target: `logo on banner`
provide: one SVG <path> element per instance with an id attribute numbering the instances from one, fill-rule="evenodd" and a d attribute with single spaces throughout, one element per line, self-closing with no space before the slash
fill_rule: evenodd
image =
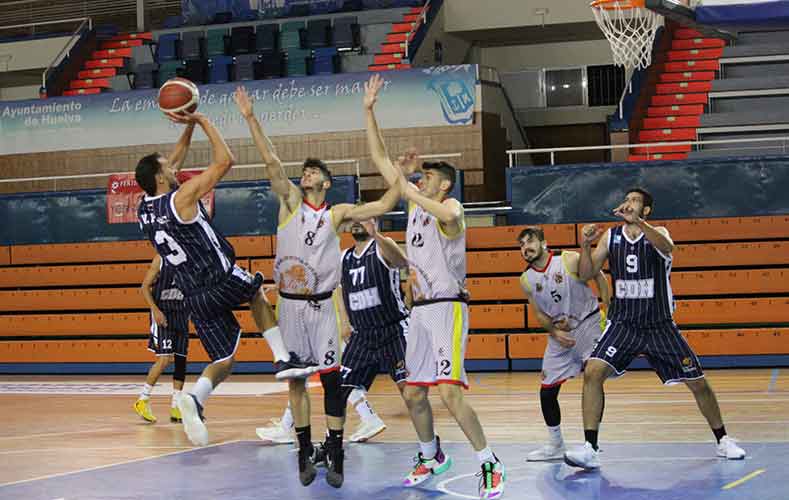
<path id="1" fill-rule="evenodd" d="M 107 219 L 109 224 L 126 223 L 138 223 L 137 213 L 139 204 L 145 193 L 138 185 L 133 174 L 114 174 L 109 177 L 107 196 Z M 213 190 L 204 196 L 201 200 L 209 216 L 213 218 L 214 192 Z M 182 183 L 201 172 L 198 171 L 180 171 L 177 179 Z"/>

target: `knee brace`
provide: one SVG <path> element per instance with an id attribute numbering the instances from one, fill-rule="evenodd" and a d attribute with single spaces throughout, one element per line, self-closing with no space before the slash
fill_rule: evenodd
<path id="1" fill-rule="evenodd" d="M 540 396 L 541 408 L 546 424 L 550 427 L 554 427 L 560 425 L 561 419 L 561 415 L 558 400 L 558 396 L 560 391 L 561 385 L 555 385 L 557 386 L 547 388 L 542 387 L 540 391 Z"/>
<path id="2" fill-rule="evenodd" d="M 345 416 L 345 410 L 347 394 L 343 394 L 341 383 L 341 378 L 339 370 L 334 370 L 320 375 L 321 382 L 324 389 L 324 404 L 325 414 L 329 416 L 341 418 Z"/>
<path id="3" fill-rule="evenodd" d="M 186 357 L 184 356 L 174 355 L 174 366 L 173 379 L 179 381 L 184 382 L 186 373 Z"/>

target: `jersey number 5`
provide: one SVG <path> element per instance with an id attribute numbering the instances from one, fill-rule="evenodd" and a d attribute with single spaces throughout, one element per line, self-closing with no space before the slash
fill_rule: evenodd
<path id="1" fill-rule="evenodd" d="M 176 266 L 181 264 L 187 260 L 187 255 L 179 244 L 169 235 L 164 231 L 160 230 L 155 233 L 154 238 L 157 244 L 157 245 L 164 246 L 170 250 L 166 256 L 167 261 L 172 265 Z"/>

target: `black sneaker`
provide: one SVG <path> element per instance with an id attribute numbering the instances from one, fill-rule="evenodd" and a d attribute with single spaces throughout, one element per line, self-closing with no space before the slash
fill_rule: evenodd
<path id="1" fill-rule="evenodd" d="M 299 476 L 300 481 L 303 486 L 308 486 L 314 481 L 317 471 L 312 461 L 312 457 L 315 450 L 312 446 L 307 449 L 300 448 L 298 452 Z"/>
<path id="2" fill-rule="evenodd" d="M 318 443 L 314 448 L 313 454 L 311 458 L 312 463 L 317 467 L 326 467 L 326 447 L 325 443 Z"/>
<path id="3" fill-rule="evenodd" d="M 326 457 L 325 461 L 327 470 L 326 480 L 329 485 L 335 488 L 339 488 L 342 486 L 344 478 L 343 473 L 344 451 L 341 445 L 337 446 L 333 446 L 326 448 Z"/>
<path id="4" fill-rule="evenodd" d="M 304 362 L 294 353 L 290 351 L 290 359 L 287 361 L 276 361 L 274 364 L 275 376 L 277 380 L 291 379 L 306 378 L 318 371 L 319 367 L 317 364 Z"/>

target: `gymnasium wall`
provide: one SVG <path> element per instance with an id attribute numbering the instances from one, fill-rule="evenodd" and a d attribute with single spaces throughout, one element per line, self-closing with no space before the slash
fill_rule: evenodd
<path id="1" fill-rule="evenodd" d="M 451 0 L 444 5 L 447 10 L 444 26 L 448 32 L 528 26 L 539 26 L 551 24 L 594 22 L 593 15 L 586 2 L 574 1 L 566 1 L 562 2 L 543 0 L 493 0 L 493 2 L 482 2 L 478 0 Z M 535 9 L 547 9 L 548 13 L 544 17 L 536 13 Z"/>
<path id="2" fill-rule="evenodd" d="M 60 37 L 0 43 L 0 71 L 5 71 L 10 72 L 35 69 L 48 67 L 61 50 L 69 40 L 70 36 Z M 5 35 L 3 31 L 0 34 Z"/>

